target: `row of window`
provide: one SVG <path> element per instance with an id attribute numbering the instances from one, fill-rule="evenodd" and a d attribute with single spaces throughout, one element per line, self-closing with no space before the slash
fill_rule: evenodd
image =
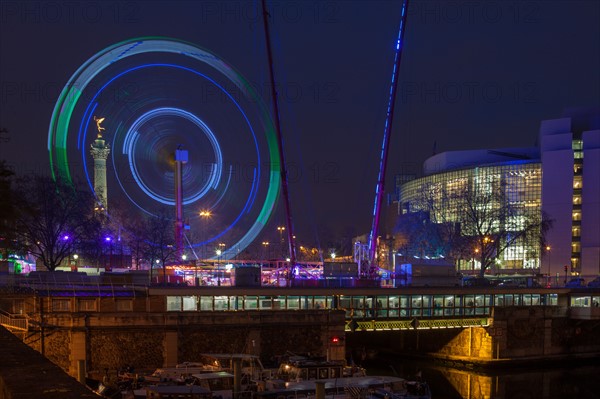
<path id="1" fill-rule="evenodd" d="M 167 311 L 225 311 L 248 310 L 292 310 L 315 309 L 345 309 L 347 318 L 379 318 L 448 316 L 469 315 L 488 315 L 492 306 L 538 306 L 542 305 L 557 306 L 557 294 L 495 294 L 491 295 L 476 294 L 472 295 L 395 295 L 373 296 L 166 296 Z M 52 311 L 59 312 L 94 312 L 98 311 L 98 301 L 94 299 L 77 299 L 75 303 L 72 298 L 59 298 L 51 300 Z M 598 295 L 570 296 L 569 304 L 573 307 L 587 307 L 598 306 L 600 299 Z M 115 312 L 133 312 L 133 299 L 120 299 L 115 301 Z M 76 304 L 76 310 L 71 307 Z"/>
<path id="2" fill-rule="evenodd" d="M 473 315 L 489 315 L 492 306 L 537 306 L 546 305 L 553 306 L 557 305 L 557 294 L 496 294 L 490 295 L 474 294 L 472 295 L 390 295 L 368 296 L 167 296 L 167 311 L 225 311 L 248 310 L 293 310 L 316 309 L 345 309 L 347 318 L 380 318 L 450 316 Z"/>
<path id="3" fill-rule="evenodd" d="M 73 308 L 74 303 L 72 298 L 53 298 L 51 304 L 52 311 L 57 312 L 69 312 L 73 311 L 84 312 L 94 312 L 98 311 L 98 299 L 77 299 L 75 304 L 77 308 Z M 118 312 L 129 311 L 133 311 L 133 299 L 118 299 L 114 301 L 115 306 L 114 310 Z"/>

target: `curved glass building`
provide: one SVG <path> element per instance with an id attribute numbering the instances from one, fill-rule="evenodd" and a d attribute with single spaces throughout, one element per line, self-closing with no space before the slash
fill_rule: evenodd
<path id="1" fill-rule="evenodd" d="M 543 214 L 553 221 L 552 227 L 546 235 L 546 242 L 543 246 L 539 239 L 523 237 L 517 240 L 495 256 L 495 262 L 487 270 L 493 274 L 516 273 L 539 274 L 562 279 L 570 275 L 596 276 L 600 273 L 600 110 L 569 110 L 564 118 L 542 121 L 539 138 L 539 147 L 444 152 L 430 157 L 424 164 L 424 176 L 402 184 L 399 188 L 399 215 L 425 211 L 429 221 L 438 224 L 457 224 L 463 236 L 477 236 L 470 223 L 465 223 L 465 209 L 472 206 L 488 213 L 494 229 L 517 232 L 526 219 L 541 219 Z M 476 271 L 480 269 L 478 248 L 474 247 L 471 254 L 463 252 L 456 262 L 460 271 Z M 493 213 L 510 203 L 510 214 Z M 463 199 L 465 192 L 478 199 L 469 203 Z"/>

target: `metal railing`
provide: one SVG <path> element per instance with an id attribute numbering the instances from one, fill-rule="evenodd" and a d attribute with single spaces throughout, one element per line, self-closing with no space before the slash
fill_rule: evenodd
<path id="1" fill-rule="evenodd" d="M 146 291 L 147 285 L 143 284 L 137 284 L 120 278 L 104 277 L 100 278 L 83 275 L 57 272 L 59 273 L 54 273 L 34 274 L 29 276 L 7 275 L 0 276 L 0 292 L 15 294 L 22 293 L 34 293 L 40 296 L 64 296 L 68 297 L 83 296 L 135 297 L 137 293 Z"/>
<path id="2" fill-rule="evenodd" d="M 28 320 L 26 316 L 20 315 L 15 315 L 0 311 L 0 324 L 10 330 L 28 331 Z"/>
<path id="3" fill-rule="evenodd" d="M 373 320 L 365 321 L 351 320 L 346 323 L 345 328 L 346 331 L 375 331 L 398 330 L 431 329 L 457 328 L 489 326 L 489 319 L 485 317 L 481 318 L 438 319 L 424 319 L 402 320 Z"/>

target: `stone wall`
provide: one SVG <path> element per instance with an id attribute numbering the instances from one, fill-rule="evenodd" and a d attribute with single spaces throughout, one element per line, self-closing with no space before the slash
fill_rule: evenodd
<path id="1" fill-rule="evenodd" d="M 94 376 L 102 375 L 106 369 L 113 371 L 130 365 L 135 369 L 152 370 L 161 367 L 170 367 L 185 361 L 197 361 L 201 353 L 246 353 L 258 355 L 267 363 L 291 350 L 300 353 L 306 353 L 343 359 L 345 355 L 344 344 L 344 312 L 324 310 L 296 311 L 262 311 L 158 313 L 135 312 L 75 313 L 48 313 L 43 317 L 47 332 L 44 342 L 46 356 L 71 374 L 76 375 L 78 362 L 85 359 L 87 370 Z M 40 350 L 39 333 L 31 343 Z M 342 338 L 341 342 L 331 343 L 333 335 Z"/>
<path id="2" fill-rule="evenodd" d="M 127 328 L 120 329 L 94 329 L 89 332 L 89 356 L 87 364 L 90 371 L 100 372 L 105 369 L 114 370 L 126 366 L 133 366 L 136 368 L 155 368 L 162 367 L 164 358 L 162 343 L 165 335 L 160 331 L 155 331 L 146 329 L 142 330 Z M 71 359 L 71 364 L 76 363 L 77 359 Z"/>

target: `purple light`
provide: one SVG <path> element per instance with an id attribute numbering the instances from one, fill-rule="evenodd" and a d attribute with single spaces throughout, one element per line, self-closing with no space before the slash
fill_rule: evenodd
<path id="1" fill-rule="evenodd" d="M 108 242 L 109 242 L 113 239 L 112 238 L 107 236 L 106 238 L 105 236 L 105 241 Z"/>
<path id="2" fill-rule="evenodd" d="M 61 238 L 66 241 L 67 240 L 71 237 L 69 235 L 65 235 Z"/>

